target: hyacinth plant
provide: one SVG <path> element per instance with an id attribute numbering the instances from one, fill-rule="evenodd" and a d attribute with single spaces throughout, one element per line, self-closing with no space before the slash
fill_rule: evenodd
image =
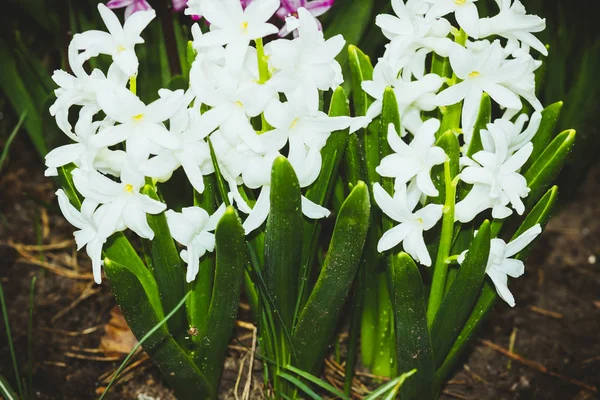
<path id="1" fill-rule="evenodd" d="M 59 128 L 74 142 L 55 149 L 46 156 L 47 176 L 58 176 L 63 187 L 56 192 L 62 213 L 76 229 L 75 240 L 91 258 L 95 281 L 101 284 L 103 271 L 130 326 L 138 339 L 153 331 L 144 347 L 180 398 L 215 398 L 242 286 L 257 324 L 265 381 L 273 398 L 291 398 L 314 394 L 304 380 L 316 383 L 347 302 L 351 308 L 345 395 L 321 382 L 320 386 L 347 398 L 360 335 L 362 362 L 378 375 L 396 376 L 416 370 L 399 390 L 403 399 L 433 399 L 498 295 L 511 306 L 516 304 L 507 280 L 524 274 L 523 257 L 547 221 L 557 198 L 557 187 L 550 188 L 574 142 L 574 131 L 552 134 L 562 106 L 559 102 L 544 109 L 536 96 L 536 74 L 548 49 L 532 34 L 545 28 L 544 19 L 527 14 L 519 0 L 498 0 L 498 15 L 480 19 L 475 0 L 392 0 L 393 15 L 378 15 L 376 22 L 390 42 L 375 66 L 356 46 L 347 47 L 352 74 L 352 105 L 342 88 L 342 69 L 336 58 L 346 46 L 343 36 L 325 38 L 316 18 L 330 7 L 333 1 L 224 0 L 190 0 L 184 13 L 203 17 L 209 24 L 195 24 L 184 58 L 189 75 L 180 89 L 161 89 L 148 105 L 136 95 L 146 77 L 140 74 L 136 46 L 143 43 L 142 32 L 156 15 L 141 2 L 112 2 L 108 5 L 130 7 L 124 24 L 105 4 L 97 5 L 108 32 L 89 31 L 74 35 L 68 50 L 70 72 L 55 71 L 56 99 L 50 110 Z M 109 59 L 108 69 L 90 68 L 89 60 Z M 273 16 L 286 20 L 283 26 L 272 25 Z M 175 308 L 185 298 L 185 309 Z"/>

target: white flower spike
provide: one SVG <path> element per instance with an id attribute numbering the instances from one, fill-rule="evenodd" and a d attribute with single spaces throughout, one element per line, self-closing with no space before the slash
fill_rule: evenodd
<path id="1" fill-rule="evenodd" d="M 83 51 L 77 58 L 77 63 L 80 67 L 85 61 L 100 54 L 110 55 L 122 71 L 128 76 L 135 76 L 138 70 L 139 62 L 134 49 L 135 45 L 145 43 L 141 37 L 141 33 L 151 21 L 155 18 L 156 14 L 154 10 L 141 11 L 132 15 L 122 26 L 114 12 L 103 4 L 99 2 L 98 10 L 109 32 L 95 31 L 88 31 L 74 35 L 73 39 L 70 45 L 78 51 Z"/>
<path id="2" fill-rule="evenodd" d="M 423 124 L 421 128 L 417 131 L 414 138 L 408 146 L 398 135 L 392 123 L 388 128 L 388 141 L 390 146 L 395 153 L 387 156 L 383 158 L 380 165 L 376 168 L 376 172 L 381 176 L 395 178 L 396 185 L 404 185 L 410 182 L 414 179 L 419 190 L 426 195 L 435 197 L 439 194 L 433 183 L 431 176 L 431 169 L 436 165 L 442 164 L 446 161 L 447 157 L 443 149 L 434 146 L 435 140 L 435 133 L 439 130 L 440 124 L 439 120 L 435 119 L 430 119 Z"/>
<path id="3" fill-rule="evenodd" d="M 198 207 L 191 207 L 183 208 L 181 214 L 169 209 L 166 213 L 167 221 L 172 235 L 175 240 L 186 247 L 180 254 L 182 260 L 188 264 L 186 279 L 188 283 L 193 281 L 199 272 L 199 260 L 203 257 L 206 252 L 213 252 L 215 247 L 215 237 L 212 232 L 216 229 L 218 223 L 226 209 L 223 204 L 211 217 L 204 209 Z"/>
<path id="4" fill-rule="evenodd" d="M 384 213 L 400 224 L 384 233 L 377 246 L 379 252 L 387 251 L 402 243 L 405 251 L 424 266 L 431 266 L 432 262 L 423 237 L 423 233 L 434 227 L 442 217 L 443 205 L 430 204 L 416 211 L 413 211 L 417 204 L 420 197 L 420 193 L 413 184 L 407 188 L 397 187 L 393 197 L 388 194 L 379 183 L 375 183 L 373 189 L 375 201 Z"/>
<path id="5" fill-rule="evenodd" d="M 56 193 L 61 211 L 68 222 L 79 230 L 74 233 L 74 235 L 78 250 L 81 250 L 85 245 L 86 251 L 92 262 L 92 266 L 94 279 L 97 284 L 101 284 L 102 248 L 108 237 L 107 235 L 102 235 L 99 228 L 103 222 L 104 217 L 102 212 L 95 211 L 98 204 L 90 200 L 85 200 L 82 205 L 81 211 L 78 211 L 70 202 L 63 190 L 59 189 Z"/>
<path id="6" fill-rule="evenodd" d="M 486 273 L 491 279 L 499 296 L 511 307 L 515 307 L 515 300 L 513 295 L 508 288 L 508 277 L 517 278 L 524 274 L 525 268 L 523 261 L 512 258 L 532 243 L 539 235 L 542 231 L 541 227 L 538 223 L 507 244 L 504 240 L 498 238 L 492 239 L 491 243 L 490 252 L 486 268 Z M 458 257 L 459 264 L 464 261 L 467 250 Z"/>

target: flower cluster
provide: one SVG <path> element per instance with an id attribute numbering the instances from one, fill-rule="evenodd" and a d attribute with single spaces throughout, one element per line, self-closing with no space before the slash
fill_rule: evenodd
<path id="1" fill-rule="evenodd" d="M 315 17 L 318 17 L 325 13 L 333 6 L 334 0 L 281 0 L 279 8 L 275 14 L 283 23 L 283 25 L 279 32 L 279 37 L 286 37 L 290 32 L 294 31 L 297 36 L 295 29 L 291 29 L 287 24 L 287 18 L 291 16 L 298 18 L 298 11 L 301 7 L 307 10 Z M 129 18 L 134 12 L 151 10 L 152 8 L 147 0 L 111 0 L 106 3 L 108 8 L 114 9 L 125 8 L 125 19 Z M 174 11 L 179 12 L 185 9 L 189 6 L 185 13 L 192 16 L 195 20 L 199 20 L 203 16 L 197 13 L 201 7 L 202 0 L 172 0 L 172 7 Z M 244 9 L 255 0 L 239 0 L 240 5 Z M 317 19 L 317 23 L 321 29 L 320 23 Z"/>
<path id="2" fill-rule="evenodd" d="M 423 236 L 424 232 L 433 228 L 443 216 L 443 205 L 432 200 L 439 194 L 431 178 L 432 167 L 445 163 L 446 155 L 435 143 L 435 138 L 442 134 L 439 120 L 432 116 L 438 108 L 443 115 L 458 104 L 460 108 L 460 126 L 451 127 L 463 143 L 459 178 L 471 191 L 455 205 L 455 220 L 461 223 L 469 223 L 482 213 L 490 210 L 493 219 L 505 219 L 515 211 L 522 216 L 525 210 L 523 200 L 529 193 L 527 181 L 519 172 L 533 151 L 532 139 L 540 127 L 542 106 L 535 94 L 535 72 L 542 63 L 531 57 L 531 48 L 546 56 L 546 47 L 532 34 L 545 29 L 545 20 L 527 13 L 520 0 L 496 0 L 499 10 L 498 15 L 480 19 L 476 0 L 391 0 L 395 15 L 378 15 L 376 23 L 390 41 L 383 56 L 375 67 L 373 80 L 363 82 L 363 88 L 374 100 L 365 117 L 354 122 L 365 126 L 382 113 L 382 98 L 387 87 L 393 87 L 397 98 L 402 125 L 401 133 L 390 124 L 388 140 L 393 153 L 383 159 L 376 171 L 383 177 L 394 178 L 395 188 L 392 195 L 377 184 L 374 188 L 375 200 L 383 212 L 399 224 L 384 234 L 379 243 L 379 251 L 385 251 L 402 243 L 405 251 L 423 265 L 430 266 L 432 262 Z M 514 301 L 507 287 L 507 276 L 518 277 L 522 272 L 522 264 L 508 258 L 533 240 L 540 231 L 539 226 L 510 244 L 494 238 L 487 271 L 502 298 L 514 306 Z M 492 122 L 478 133 L 484 148 L 470 157 L 467 152 L 472 139 L 483 93 L 487 93 L 496 105 L 504 111 L 503 117 Z M 444 76 L 426 70 L 430 57 L 447 58 L 453 74 Z M 524 110 L 524 100 L 534 111 L 530 119 Z"/>
<path id="3" fill-rule="evenodd" d="M 47 175 L 56 175 L 58 168 L 74 164 L 72 175 L 75 187 L 84 199 L 80 211 L 71 204 L 62 190 L 57 191 L 60 207 L 66 217 L 78 230 L 75 234 L 78 248 L 85 247 L 92 260 L 95 280 L 101 282 L 102 246 L 112 234 L 129 229 L 145 240 L 155 236 L 146 216 L 165 212 L 172 235 L 185 248 L 180 255 L 188 265 L 187 281 L 194 280 L 200 259 L 206 251 L 213 251 L 216 223 L 224 211 L 223 206 L 212 216 L 199 207 L 184 208 L 180 213 L 146 194 L 145 187 L 168 181 L 177 169 L 182 168 L 193 188 L 201 194 L 204 189 L 204 176 L 214 173 L 210 142 L 220 170 L 229 188 L 229 197 L 241 212 L 247 214 L 243 226 L 248 234 L 261 226 L 269 214 L 270 173 L 273 161 L 283 152 L 295 169 L 302 187 L 307 187 L 317 179 L 321 169 L 321 150 L 332 132 L 348 128 L 352 121 L 350 117 L 330 117 L 319 109 L 320 92 L 336 88 L 343 80 L 340 66 L 334 59 L 346 44 L 341 35 L 325 40 L 315 17 L 306 7 L 295 10 L 297 17 L 287 16 L 288 32 L 297 31 L 297 38 L 273 40 L 263 46 L 262 38 L 278 33 L 280 29 L 268 22 L 276 13 L 282 14 L 280 0 L 255 0 L 243 7 L 239 1 L 200 0 L 190 2 L 187 13 L 204 16 L 210 23 L 210 31 L 204 33 L 198 24 L 193 25 L 193 46 L 197 53 L 190 72 L 189 90 L 160 90 L 154 103 L 146 104 L 136 96 L 138 61 L 134 47 L 144 42 L 140 34 L 155 16 L 154 10 L 142 10 L 131 15 L 123 25 L 109 8 L 102 4 L 97 7 L 109 32 L 89 31 L 75 35 L 69 47 L 69 61 L 73 74 L 57 70 L 52 77 L 59 87 L 56 91 L 57 99 L 50 110 L 60 128 L 74 143 L 54 149 L 46 157 Z M 87 72 L 83 63 L 101 54 L 110 56 L 113 62 L 106 73 L 98 69 Z M 328 210 L 303 198 L 302 211 L 309 219 L 329 216 Z M 312 6 L 313 13 L 323 12 L 331 2 L 312 2 L 299 1 L 300 5 Z M 78 107 L 78 117 L 74 129 L 69 120 L 74 106 Z M 257 195 L 255 204 L 246 201 L 250 192 Z M 293 6 L 296 2 L 284 2 L 284 7 Z"/>

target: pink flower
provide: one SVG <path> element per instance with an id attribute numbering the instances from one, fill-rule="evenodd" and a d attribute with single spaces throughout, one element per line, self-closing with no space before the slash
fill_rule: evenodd
<path id="1" fill-rule="evenodd" d="M 106 4 L 108 8 L 112 9 L 116 9 L 126 7 L 125 12 L 125 19 L 129 18 L 132 14 L 138 11 L 143 11 L 148 10 L 152 8 L 146 0 L 111 0 Z"/>
<path id="2" fill-rule="evenodd" d="M 188 0 L 172 0 L 173 8 L 174 11 L 178 12 L 184 10 L 187 5 Z"/>
<path id="3" fill-rule="evenodd" d="M 292 16 L 297 18 L 298 14 L 297 10 L 300 8 L 306 8 L 315 18 L 321 16 L 333 6 L 334 0 L 281 0 L 281 8 L 277 11 L 276 15 L 285 22 L 286 18 Z M 290 29 L 286 23 L 279 33 L 280 38 L 286 36 L 292 31 L 296 29 Z M 323 29 L 318 21 L 319 25 L 319 29 Z"/>

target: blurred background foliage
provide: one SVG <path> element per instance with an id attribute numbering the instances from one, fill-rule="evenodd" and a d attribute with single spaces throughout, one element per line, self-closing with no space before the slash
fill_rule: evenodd
<path id="1" fill-rule="evenodd" d="M 42 158 L 50 149 L 65 141 L 48 112 L 55 86 L 51 78 L 52 71 L 58 68 L 67 69 L 66 52 L 72 34 L 91 29 L 105 29 L 96 9 L 97 0 L 6 0 L 0 20 L 0 145 L 4 148 L 12 142 L 10 137 L 20 118 L 24 116 L 23 131 L 27 133 L 32 146 Z M 522 0 L 528 11 L 547 18 L 547 29 L 539 36 L 551 47 L 540 89 L 541 101 L 546 105 L 561 100 L 565 103 L 558 131 L 574 127 L 578 132 L 578 140 L 569 164 L 562 176 L 562 193 L 573 193 L 590 165 L 596 161 L 600 145 L 599 123 L 600 85 L 596 75 L 600 68 L 600 33 L 588 0 Z M 185 58 L 191 19 L 181 13 L 172 13 L 169 0 L 149 0 L 150 4 L 157 10 L 159 23 L 152 24 L 144 34 L 147 44 L 137 47 L 140 63 L 140 97 L 146 101 L 154 100 L 160 87 L 178 88 L 185 84 L 187 64 Z M 390 0 L 337 0 L 333 8 L 321 18 L 327 35 L 343 34 L 349 44 L 355 44 L 375 61 L 383 53 L 384 37 L 374 22 L 375 15 L 391 11 Z M 495 12 L 497 8 L 494 0 L 480 0 L 482 15 Z M 347 54 L 344 50 L 339 57 L 348 78 Z M 102 68 L 107 60 L 100 59 L 97 66 Z"/>

